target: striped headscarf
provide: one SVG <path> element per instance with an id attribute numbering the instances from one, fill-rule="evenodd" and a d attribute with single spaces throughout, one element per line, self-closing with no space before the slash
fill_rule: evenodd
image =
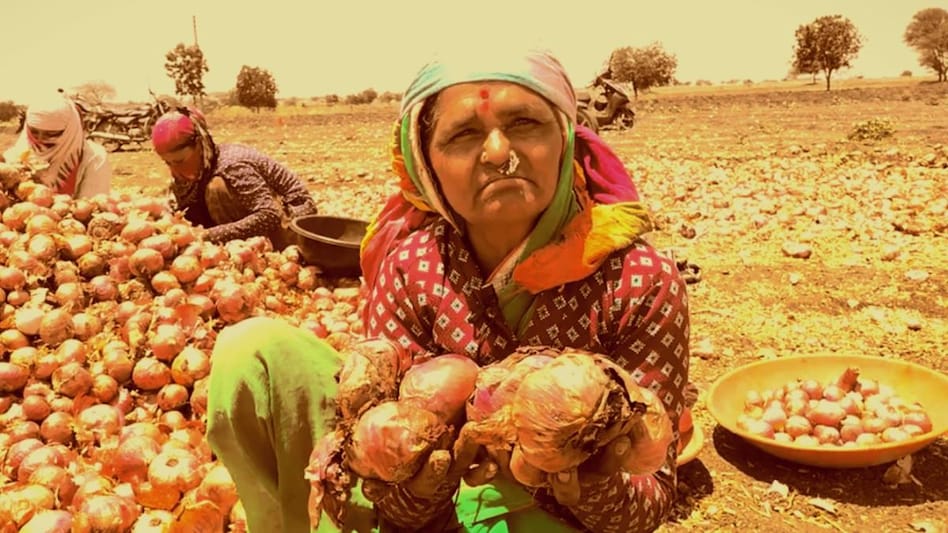
<path id="1" fill-rule="evenodd" d="M 392 168 L 400 178 L 400 191 L 391 196 L 376 219 L 371 223 L 362 245 L 362 269 L 367 285 L 372 288 L 384 259 L 400 240 L 435 216 L 443 217 L 460 230 L 460 226 L 440 192 L 421 145 L 421 113 L 425 102 L 447 87 L 462 83 L 481 81 L 507 81 L 528 88 L 546 99 L 557 112 L 565 141 L 557 187 L 550 205 L 540 217 L 531 233 L 515 254 L 489 275 L 508 323 L 516 331 L 526 325 L 534 294 L 591 275 L 611 252 L 629 245 L 638 236 L 651 229 L 649 218 L 621 161 L 592 131 L 575 125 L 577 103 L 572 83 L 558 60 L 548 52 L 534 49 L 521 54 L 450 54 L 431 62 L 421 69 L 404 95 L 392 147 Z"/>
<path id="2" fill-rule="evenodd" d="M 84 137 L 80 116 L 74 103 L 63 94 L 57 92 L 39 97 L 28 105 L 25 120 L 25 125 L 22 133 L 34 153 L 50 165 L 38 177 L 41 182 L 55 189 L 60 193 L 73 194 L 75 190 L 78 169 L 83 155 Z M 63 133 L 50 145 L 45 145 L 32 135 L 31 129 Z"/>

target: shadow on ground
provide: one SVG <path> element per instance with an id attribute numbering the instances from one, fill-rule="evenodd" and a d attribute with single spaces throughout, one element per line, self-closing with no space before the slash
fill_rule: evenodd
<path id="1" fill-rule="evenodd" d="M 830 469 L 797 464 L 772 456 L 748 444 L 738 436 L 717 425 L 712 434 L 713 446 L 721 458 L 745 474 L 766 484 L 778 479 L 792 490 L 804 495 L 830 498 L 837 501 L 866 506 L 897 506 L 912 505 L 935 501 L 948 501 L 948 440 L 943 438 L 914 454 L 912 473 L 917 482 L 893 486 L 883 483 L 883 475 L 890 464 L 854 469 Z"/>

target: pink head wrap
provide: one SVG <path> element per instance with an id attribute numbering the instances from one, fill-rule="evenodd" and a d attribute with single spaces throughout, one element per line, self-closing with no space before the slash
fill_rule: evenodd
<path id="1" fill-rule="evenodd" d="M 190 108 L 184 112 L 177 110 L 166 113 L 157 120 L 152 131 L 152 142 L 156 151 L 160 153 L 171 152 L 184 146 L 196 139 L 197 130 L 195 122 L 206 128 L 205 119 L 202 113 L 196 109 Z"/>

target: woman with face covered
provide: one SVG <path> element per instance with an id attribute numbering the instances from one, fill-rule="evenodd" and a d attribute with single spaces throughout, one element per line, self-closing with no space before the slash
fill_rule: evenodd
<path id="1" fill-rule="evenodd" d="M 576 103 L 572 85 L 560 63 L 546 52 L 530 52 L 518 57 L 434 61 L 424 67 L 406 92 L 393 137 L 393 169 L 402 182 L 371 226 L 363 244 L 362 262 L 368 297 L 364 316 L 367 336 L 394 340 L 418 361 L 442 353 L 466 354 L 481 367 L 501 360 L 523 345 L 569 347 L 608 355 L 660 399 L 673 427 L 686 430 L 689 320 L 685 286 L 672 260 L 660 254 L 640 236 L 652 228 L 623 164 L 597 135 L 575 125 Z M 223 331 L 214 350 L 209 403 L 209 441 L 232 474 L 245 505 L 251 532 L 282 520 L 283 531 L 305 531 L 306 481 L 301 477 L 314 442 L 332 428 L 336 373 L 342 361 L 332 349 L 303 331 L 269 319 L 251 319 Z M 321 515 L 320 530 L 361 530 L 376 522 L 406 530 L 626 532 L 652 530 L 664 521 L 675 498 L 678 433 L 676 428 L 662 467 L 650 475 L 632 476 L 618 467 L 637 445 L 636 436 L 629 433 L 599 444 L 601 449 L 572 475 L 550 475 L 551 488 L 525 489 L 502 474 L 510 469 L 484 458 L 453 468 L 420 495 L 411 483 L 391 485 L 365 478 L 349 503 L 347 523 L 327 525 L 334 512 Z M 581 490 L 579 504 L 565 505 L 557 502 L 557 484 Z M 362 494 L 370 496 L 374 513 L 368 513 Z"/>
<path id="2" fill-rule="evenodd" d="M 228 143 L 215 144 L 202 113 L 194 109 L 180 108 L 161 116 L 152 130 L 153 148 L 170 169 L 173 179 L 172 190 L 176 209 L 183 210 L 186 219 L 206 229 L 205 240 L 220 242 L 257 236 L 268 236 L 277 250 L 295 242 L 295 236 L 288 226 L 289 219 L 317 213 L 317 206 L 299 178 L 282 164 L 248 146 Z"/>
<path id="3" fill-rule="evenodd" d="M 24 127 L 14 145 L 0 155 L 0 160 L 12 164 L 37 162 L 46 168 L 40 170 L 37 179 L 57 192 L 75 197 L 87 197 L 109 193 L 112 171 L 104 147 L 86 138 L 79 113 L 74 103 L 61 93 L 57 92 L 38 99 L 29 105 L 25 114 Z"/>

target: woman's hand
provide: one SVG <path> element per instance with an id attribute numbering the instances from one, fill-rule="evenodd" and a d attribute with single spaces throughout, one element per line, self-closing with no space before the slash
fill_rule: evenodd
<path id="1" fill-rule="evenodd" d="M 667 459 L 668 449 L 672 442 L 674 433 L 671 421 L 661 404 L 656 401 L 645 415 L 629 426 L 621 428 L 618 435 L 606 444 L 576 469 L 548 475 L 549 483 L 558 502 L 567 506 L 576 505 L 581 500 L 582 487 L 604 481 L 621 470 L 633 475 L 648 475 L 660 469 Z"/>
<path id="2" fill-rule="evenodd" d="M 445 494 L 452 494 L 468 471 L 477 456 L 481 446 L 471 440 L 462 438 L 456 441 L 453 450 L 439 449 L 432 451 L 417 473 L 411 478 L 397 485 L 375 479 L 363 479 L 362 490 L 366 498 L 376 504 L 397 488 L 402 488 L 415 498 L 424 499 L 435 499 Z"/>
<path id="3" fill-rule="evenodd" d="M 568 507 L 577 505 L 581 500 L 583 486 L 599 483 L 620 472 L 632 453 L 633 448 L 631 435 L 620 435 L 601 448 L 598 452 L 574 469 L 548 475 L 548 481 L 554 496 L 560 504 Z"/>

